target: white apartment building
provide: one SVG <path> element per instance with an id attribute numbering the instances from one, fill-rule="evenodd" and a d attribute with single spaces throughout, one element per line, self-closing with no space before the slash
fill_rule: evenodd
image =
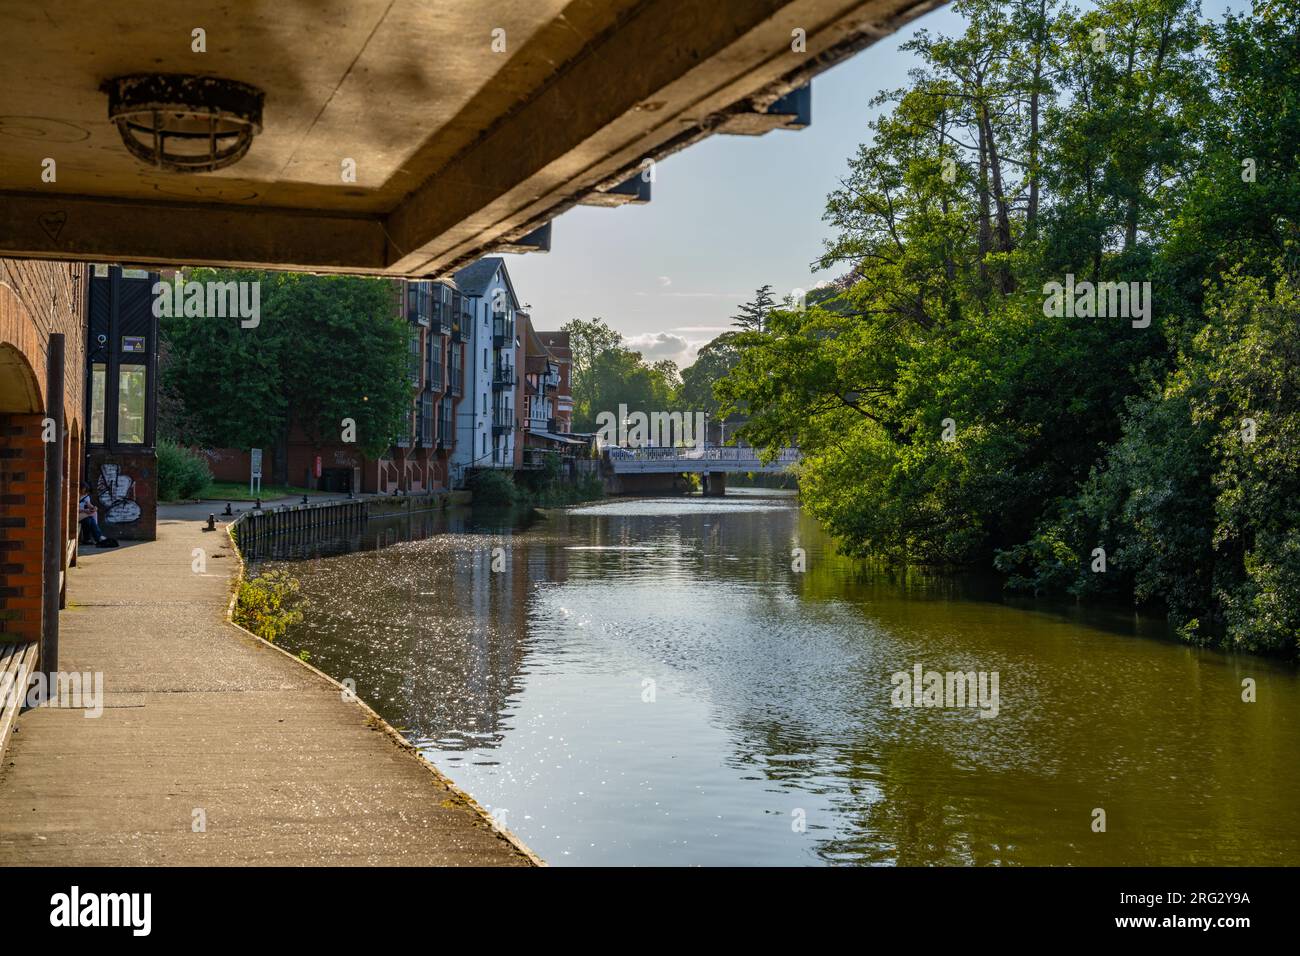
<path id="1" fill-rule="evenodd" d="M 453 485 L 461 487 L 471 471 L 486 468 L 512 469 L 516 468 L 517 402 L 522 371 L 517 365 L 519 350 L 517 319 L 520 305 L 502 257 L 486 257 L 456 272 L 454 278 L 471 321 L 471 333 L 466 352 L 464 374 L 464 397 L 457 412 L 457 443 L 451 459 Z"/>

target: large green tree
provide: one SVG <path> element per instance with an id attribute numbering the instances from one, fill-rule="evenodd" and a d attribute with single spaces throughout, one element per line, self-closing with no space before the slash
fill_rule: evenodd
<path id="1" fill-rule="evenodd" d="M 260 284 L 260 318 L 255 326 L 245 328 L 239 319 L 180 315 L 161 319 L 167 360 L 163 373 L 163 390 L 184 408 L 182 438 L 196 444 L 224 447 L 283 447 L 294 422 L 318 445 L 337 443 L 343 436 L 345 418 L 355 423 L 355 442 L 364 453 L 374 458 L 387 450 L 410 410 L 408 323 L 399 315 L 393 284 L 386 280 L 235 270 L 197 270 L 184 276 L 187 282 L 244 282 Z"/>
<path id="2" fill-rule="evenodd" d="M 651 364 L 644 361 L 641 354 L 623 345 L 622 336 L 598 318 L 590 320 L 572 320 L 561 328 L 569 334 L 573 357 L 571 387 L 574 400 L 574 431 L 593 432 L 598 428 L 598 417 L 603 411 L 618 415 L 619 405 L 626 405 L 628 411 L 670 411 L 676 407 L 680 378 L 675 363 L 666 360 Z"/>

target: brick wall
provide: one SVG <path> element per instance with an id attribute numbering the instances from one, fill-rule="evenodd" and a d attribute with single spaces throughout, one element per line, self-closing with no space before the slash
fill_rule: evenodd
<path id="1" fill-rule="evenodd" d="M 82 419 L 85 358 L 85 305 L 87 265 L 0 258 L 0 342 L 14 346 L 27 360 L 35 374 L 43 408 L 47 408 L 45 390 L 46 348 L 50 332 L 62 332 L 65 337 L 66 370 L 64 403 L 70 432 L 75 421 L 79 427 Z"/>
<path id="2" fill-rule="evenodd" d="M 42 583 L 42 535 L 44 508 L 44 444 L 41 439 L 43 413 L 0 415 L 0 634 L 9 639 L 35 640 L 40 634 Z"/>
<path id="3" fill-rule="evenodd" d="M 81 469 L 82 403 L 85 373 L 85 264 L 0 259 L 0 373 L 6 381 L 0 383 L 0 640 L 35 640 L 40 638 L 43 555 L 45 450 L 42 434 L 50 399 L 46 394 L 47 346 L 51 333 L 62 333 L 65 338 L 65 389 L 62 400 L 66 430 L 63 466 L 62 538 L 66 541 L 76 534 L 76 506 Z"/>

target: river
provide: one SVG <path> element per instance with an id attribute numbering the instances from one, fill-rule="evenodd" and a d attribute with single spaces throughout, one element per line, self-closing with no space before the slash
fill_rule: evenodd
<path id="1" fill-rule="evenodd" d="M 390 546 L 286 563 L 311 604 L 283 645 L 339 679 L 352 678 L 360 695 L 551 865 L 986 864 L 1281 864 L 1300 859 L 1300 673 L 1288 663 L 1193 648 L 1169 639 L 1161 621 L 1129 612 L 1006 599 L 989 584 L 946 577 L 886 573 L 836 555 L 831 541 L 786 492 L 730 489 L 726 498 L 614 499 L 528 519 L 453 512 L 376 525 L 364 543 Z M 978 672 L 997 679 L 997 706 L 900 706 L 895 687 L 919 665 L 924 672 Z M 1243 680 L 1254 680 L 1256 702 L 1243 702 Z"/>

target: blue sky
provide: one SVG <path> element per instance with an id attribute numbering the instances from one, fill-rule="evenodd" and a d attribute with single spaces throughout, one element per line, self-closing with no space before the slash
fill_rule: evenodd
<path id="1" fill-rule="evenodd" d="M 574 318 L 601 317 L 649 360 L 672 358 L 684 367 L 694 359 L 694 351 L 727 328 L 738 307 L 762 284 L 771 284 L 778 297 L 835 278 L 835 273 L 810 270 L 829 232 L 822 220 L 826 197 L 846 174 L 848 160 L 869 135 L 870 101 L 880 91 L 902 86 L 915 58 L 898 50 L 921 27 L 936 33 L 957 34 L 962 23 L 949 6 L 923 16 L 903 30 L 813 79 L 812 126 L 802 131 L 775 131 L 761 137 L 714 136 L 658 164 L 650 204 L 617 208 L 577 207 L 554 220 L 551 253 L 505 257 L 520 299 L 532 305 L 535 326 L 551 330 Z M 1225 0 L 1206 0 L 1203 11 L 1217 19 L 1228 4 Z"/>

